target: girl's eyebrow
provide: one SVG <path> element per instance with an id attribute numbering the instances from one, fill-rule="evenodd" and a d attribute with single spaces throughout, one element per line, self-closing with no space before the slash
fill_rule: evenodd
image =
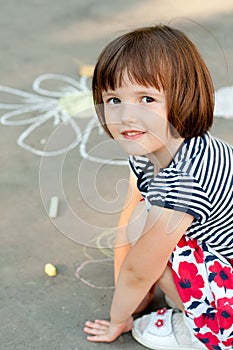
<path id="1" fill-rule="evenodd" d="M 104 92 L 102 93 L 102 97 L 106 97 L 111 95 L 116 94 L 115 91 L 111 91 L 107 92 Z"/>
<path id="2" fill-rule="evenodd" d="M 144 89 L 136 91 L 135 92 L 136 94 L 141 95 L 153 95 L 160 96 L 164 95 L 164 92 L 162 91 L 156 90 L 158 89 L 154 90 L 149 90 L 151 89 L 143 90 Z M 106 97 L 114 95 L 117 95 L 118 93 L 118 91 L 116 90 L 110 90 L 106 92 L 104 92 L 102 93 L 102 97 Z"/>
<path id="3" fill-rule="evenodd" d="M 145 90 L 140 90 L 136 91 L 137 94 L 152 95 L 160 96 L 164 94 L 163 91 L 160 91 L 156 89 L 157 90 L 152 90 L 149 89 Z"/>

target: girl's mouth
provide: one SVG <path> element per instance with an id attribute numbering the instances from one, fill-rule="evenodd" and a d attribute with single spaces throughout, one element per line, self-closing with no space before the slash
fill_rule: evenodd
<path id="1" fill-rule="evenodd" d="M 132 139 L 130 140 L 135 139 L 140 137 L 146 132 L 144 132 L 137 130 L 126 130 L 128 131 L 124 131 L 120 133 L 122 134 L 124 138 L 128 139 Z"/>

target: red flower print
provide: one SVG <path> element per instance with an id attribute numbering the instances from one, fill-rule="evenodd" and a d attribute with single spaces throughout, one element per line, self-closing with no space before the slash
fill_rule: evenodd
<path id="1" fill-rule="evenodd" d="M 233 338 L 228 338 L 227 340 L 222 342 L 228 349 L 229 346 L 229 349 L 233 348 Z"/>
<path id="2" fill-rule="evenodd" d="M 194 255 L 195 259 L 197 262 L 198 263 L 203 263 L 204 261 L 204 256 L 202 248 L 199 246 L 197 240 L 192 240 L 190 245 L 191 245 L 194 250 Z"/>
<path id="3" fill-rule="evenodd" d="M 176 286 L 181 298 L 184 303 L 190 301 L 191 297 L 193 297 L 197 299 L 201 298 L 203 294 L 201 290 L 200 289 L 204 287 L 204 281 L 201 275 L 199 273 L 198 275 L 198 270 L 194 263 L 182 262 L 179 265 L 179 270 L 178 268 L 179 277 L 173 270 L 173 276 Z"/>
<path id="4" fill-rule="evenodd" d="M 210 332 L 206 332 L 208 333 L 200 334 L 202 333 L 197 333 L 196 336 L 207 348 L 208 349 L 212 350 L 213 349 L 217 349 L 221 350 L 220 346 L 219 348 L 218 346 L 220 342 L 218 338 Z"/>
<path id="5" fill-rule="evenodd" d="M 217 301 L 217 316 L 219 320 L 219 322 L 220 328 L 225 329 L 229 329 L 233 324 L 233 298 L 229 299 L 230 298 L 222 298 L 218 300 Z"/>
<path id="6" fill-rule="evenodd" d="M 202 248 L 199 246 L 197 240 L 190 240 L 189 238 L 187 242 L 184 236 L 182 236 L 182 237 L 179 242 L 178 241 L 177 247 L 181 248 L 185 248 L 190 249 L 190 251 L 194 256 L 197 263 L 203 263 L 204 261 L 204 257 Z"/>
<path id="7" fill-rule="evenodd" d="M 180 249 L 181 248 L 188 246 L 187 242 L 186 241 L 184 236 L 183 235 L 177 245 Z"/>
<path id="8" fill-rule="evenodd" d="M 218 319 L 217 316 L 216 312 L 217 311 L 213 312 L 214 310 L 212 309 L 208 311 L 210 312 L 205 313 L 198 317 L 193 320 L 198 328 L 202 328 L 205 326 L 206 326 L 212 331 L 217 334 L 220 330 L 217 319 Z"/>
<path id="9" fill-rule="evenodd" d="M 227 266 L 223 266 L 217 261 L 214 262 L 214 263 L 209 269 L 211 273 L 210 276 L 210 280 L 215 282 L 219 287 L 223 287 L 226 289 L 233 289 L 233 279 L 232 268 Z"/>

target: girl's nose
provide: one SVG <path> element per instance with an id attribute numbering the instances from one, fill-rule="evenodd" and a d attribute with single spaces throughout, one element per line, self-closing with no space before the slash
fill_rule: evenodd
<path id="1" fill-rule="evenodd" d="M 137 110 L 137 106 L 133 104 L 129 103 L 122 103 L 121 108 L 121 119 L 122 123 L 127 124 L 135 124 L 137 119 L 137 115 L 138 111 Z"/>

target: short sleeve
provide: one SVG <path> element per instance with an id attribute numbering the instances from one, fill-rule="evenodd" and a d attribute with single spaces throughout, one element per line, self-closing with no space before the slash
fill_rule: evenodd
<path id="1" fill-rule="evenodd" d="M 206 222 L 210 215 L 211 209 L 211 204 L 207 194 L 195 178 L 191 175 L 180 171 L 176 169 L 171 169 L 162 169 L 150 183 L 148 190 L 147 197 L 148 202 L 153 206 L 154 205 L 163 207 L 187 213 L 193 216 L 198 222 L 202 223 Z"/>

